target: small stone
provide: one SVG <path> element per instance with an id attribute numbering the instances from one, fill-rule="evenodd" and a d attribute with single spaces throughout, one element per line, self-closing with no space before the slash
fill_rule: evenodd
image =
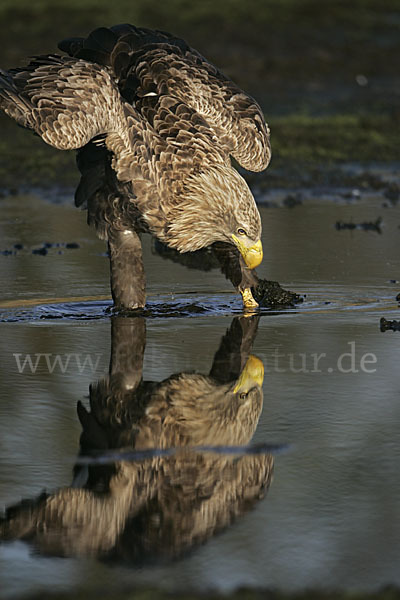
<path id="1" fill-rule="evenodd" d="M 43 255 L 41 256 L 47 255 L 48 251 L 46 247 L 40 247 L 42 248 L 34 249 L 32 250 L 32 254 L 39 255 Z"/>
<path id="2" fill-rule="evenodd" d="M 283 201 L 283 205 L 288 208 L 292 208 L 294 207 L 302 204 L 302 198 L 301 194 L 298 193 L 294 195 L 289 194 Z"/>
<path id="3" fill-rule="evenodd" d="M 384 192 L 384 196 L 394 204 L 397 203 L 400 197 L 400 188 L 398 184 L 396 183 L 391 183 L 386 189 Z"/>

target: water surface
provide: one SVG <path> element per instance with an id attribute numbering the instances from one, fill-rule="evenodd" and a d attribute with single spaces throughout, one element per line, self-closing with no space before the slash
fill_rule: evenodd
<path id="1" fill-rule="evenodd" d="M 180 535 L 178 526 L 167 535 L 150 497 L 138 519 L 106 550 L 78 544 L 82 529 L 76 528 L 68 552 L 56 534 L 54 544 L 39 544 L 37 539 L 3 541 L 0 545 L 1 596 L 9 598 L 37 590 L 114 590 L 154 584 L 169 590 L 229 590 L 241 585 L 297 590 L 314 587 L 372 590 L 389 583 L 399 584 L 400 527 L 399 434 L 398 332 L 380 332 L 379 318 L 398 319 L 400 207 L 388 204 L 379 192 L 357 195 L 348 190 L 302 190 L 302 204 L 290 209 L 282 206 L 285 192 L 260 196 L 265 259 L 258 273 L 306 296 L 302 305 L 281 311 L 262 309 L 257 328 L 243 323 L 240 301 L 218 271 L 200 273 L 170 262 L 153 253 L 150 239 L 144 239 L 150 310 L 145 318 L 126 319 L 128 357 L 134 357 L 131 378 L 138 371 L 154 390 L 177 373 L 208 377 L 227 331 L 238 323 L 247 330 L 246 342 L 230 337 L 230 351 L 223 350 L 225 368 L 213 368 L 218 380 L 212 394 L 235 387 L 251 354 L 264 364 L 262 407 L 256 400 L 243 445 L 285 445 L 285 451 L 243 456 L 189 454 L 154 467 L 156 473 L 171 467 L 170 485 L 163 480 L 162 498 L 176 498 L 177 473 L 181 473 L 180 487 L 197 492 L 198 512 L 189 512 Z M 0 503 L 4 509 L 26 498 L 36 502 L 43 490 L 55 497 L 64 490 L 90 489 L 85 469 L 74 470 L 82 427 L 77 414 L 78 400 L 89 410 L 89 385 L 110 377 L 111 325 L 107 258 L 104 246 L 85 225 L 85 216 L 71 207 L 69 199 L 34 195 L 2 198 L 1 242 L 0 269 L 3 287 L 0 309 L 0 447 Z M 248 504 L 231 503 L 243 493 L 239 485 L 222 494 L 225 478 L 213 475 L 239 468 L 248 459 Z M 382 217 L 381 232 L 335 229 L 336 221 L 363 223 Z M 115 480 L 96 474 L 97 493 L 109 493 L 107 485 Z M 122 467 L 132 475 L 149 463 L 135 460 Z M 219 511 L 221 527 L 206 524 L 214 506 Z M 234 425 L 226 428 L 226 444 L 236 445 Z M 203 464 L 194 478 L 189 461 Z M 31 253 L 48 242 L 46 254 Z M 264 473 L 264 480 L 254 484 L 256 475 Z M 227 474 L 226 485 L 233 485 L 234 478 Z M 124 498 L 124 487 L 115 497 Z M 131 548 L 142 548 L 140 555 Z"/>

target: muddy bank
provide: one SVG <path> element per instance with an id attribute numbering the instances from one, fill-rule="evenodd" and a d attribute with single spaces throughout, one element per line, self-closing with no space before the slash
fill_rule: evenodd
<path id="1" fill-rule="evenodd" d="M 235 0 L 207 1 L 198 6 L 178 0 L 171 0 L 166 4 L 150 4 L 145 0 L 140 0 L 133 5 L 125 0 L 113 5 L 105 1 L 59 2 L 55 8 L 48 0 L 36 2 L 4 0 L 0 8 L 0 20 L 8 26 L 3 28 L 0 67 L 7 68 L 23 64 L 29 56 L 56 51 L 58 41 L 66 37 L 84 35 L 96 27 L 124 22 L 171 31 L 184 38 L 248 92 L 256 97 L 264 111 L 271 128 L 273 159 L 266 175 L 261 175 L 262 185 L 277 185 L 279 180 L 292 187 L 307 178 L 313 181 L 326 177 L 326 168 L 346 162 L 398 161 L 397 135 L 400 119 L 400 101 L 398 68 L 392 58 L 400 52 L 396 0 L 359 0 L 350 4 L 334 0 L 326 7 L 313 0 L 262 1 L 252 0 L 245 6 Z M 34 136 L 20 129 L 5 117 L 0 117 L 0 188 L 20 188 L 21 183 L 30 186 L 74 186 L 78 180 L 73 152 L 60 152 L 50 148 Z"/>

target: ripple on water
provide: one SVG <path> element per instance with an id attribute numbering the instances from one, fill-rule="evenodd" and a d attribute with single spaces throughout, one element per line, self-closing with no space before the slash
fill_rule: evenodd
<path id="1" fill-rule="evenodd" d="M 398 310 L 392 291 L 385 288 L 379 289 L 327 286 L 318 288 L 308 287 L 301 291 L 305 301 L 293 308 L 260 308 L 261 315 L 273 315 L 330 312 L 343 313 L 351 311 L 361 311 Z M 111 300 L 102 299 L 63 301 L 56 299 L 50 301 L 14 301 L 0 304 L 0 322 L 17 322 L 45 320 L 95 320 L 108 318 L 114 313 Z M 127 316 L 137 315 L 149 318 L 173 318 L 239 314 L 243 312 L 240 297 L 232 294 L 204 295 L 194 293 L 178 295 L 150 297 L 145 308 L 135 311 L 127 311 Z"/>
<path id="2" fill-rule="evenodd" d="M 55 300 L 48 302 L 33 303 L 29 306 L 18 305 L 18 301 L 0 307 L 0 322 L 51 320 L 87 320 L 107 318 L 114 314 L 112 302 L 108 300 L 59 301 Z M 179 298 L 162 296 L 150 299 L 144 309 L 133 311 L 126 311 L 126 316 L 144 316 L 150 318 L 169 318 L 188 317 L 206 315 L 223 315 L 242 312 L 239 298 L 231 295 L 211 296 L 202 296 L 194 294 L 190 296 L 179 296 Z"/>

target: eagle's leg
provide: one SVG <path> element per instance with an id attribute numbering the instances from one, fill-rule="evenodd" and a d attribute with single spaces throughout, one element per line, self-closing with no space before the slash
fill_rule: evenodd
<path id="1" fill-rule="evenodd" d="M 110 268 L 111 288 L 114 304 L 116 308 L 127 309 L 134 309 L 144 307 L 146 299 L 145 288 L 145 276 L 142 258 L 142 247 L 140 238 L 137 232 L 129 229 L 120 231 L 110 228 L 108 232 L 108 241 L 110 261 Z"/>
<path id="2" fill-rule="evenodd" d="M 219 263 L 222 273 L 231 281 L 234 286 L 242 295 L 243 305 L 245 310 L 253 310 L 258 307 L 258 303 L 254 299 L 252 293 L 251 288 L 257 286 L 259 279 L 254 269 L 252 270 L 247 267 L 239 251 L 230 244 L 221 243 L 213 244 L 213 251 Z"/>
<path id="3" fill-rule="evenodd" d="M 240 376 L 251 355 L 252 346 L 256 336 L 260 316 L 254 314 L 248 317 L 245 316 L 237 317 L 233 320 L 229 329 L 221 341 L 220 346 L 214 357 L 213 364 L 209 374 L 216 380 L 222 384 L 237 380 Z"/>
<path id="4" fill-rule="evenodd" d="M 111 353 L 108 377 L 118 380 L 115 387 L 124 388 L 131 390 L 135 390 L 138 386 L 142 378 L 144 356 L 146 341 L 146 323 L 144 317 L 122 317 L 118 315 L 114 315 L 111 319 Z"/>

